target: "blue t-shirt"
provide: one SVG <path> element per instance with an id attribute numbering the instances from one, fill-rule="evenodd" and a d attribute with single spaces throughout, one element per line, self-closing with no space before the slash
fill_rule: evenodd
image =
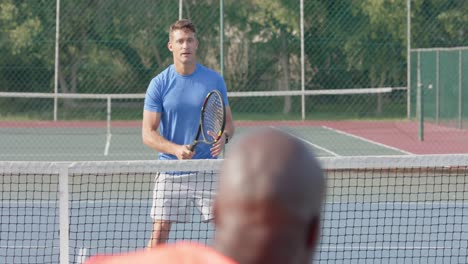
<path id="1" fill-rule="evenodd" d="M 213 90 L 218 90 L 223 97 L 226 106 L 228 106 L 227 91 L 224 80 L 219 73 L 197 63 L 196 69 L 191 75 L 182 75 L 176 72 L 174 65 L 170 66 L 150 81 L 145 97 L 144 109 L 148 111 L 161 113 L 160 134 L 166 139 L 177 144 L 184 145 L 191 144 L 195 138 L 198 128 L 202 105 L 205 98 L 208 93 Z M 200 143 L 196 147 L 193 159 L 212 159 L 210 152 L 211 145 Z M 159 153 L 159 160 L 176 159 L 176 156 L 165 153 Z"/>

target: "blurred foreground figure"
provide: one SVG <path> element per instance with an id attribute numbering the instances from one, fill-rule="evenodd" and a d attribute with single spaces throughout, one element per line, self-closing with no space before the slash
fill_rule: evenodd
<path id="1" fill-rule="evenodd" d="M 229 154 L 221 169 L 218 189 L 214 204 L 214 221 L 216 230 L 213 248 L 190 242 L 183 242 L 161 246 L 148 250 L 117 256 L 98 256 L 90 259 L 86 264 L 109 263 L 140 263 L 144 264 L 157 263 L 237 263 L 245 264 L 262 263 L 310 263 L 319 240 L 320 223 L 322 206 L 325 197 L 326 181 L 318 162 L 305 144 L 293 137 L 275 130 L 269 129 L 257 131 L 241 139 Z"/>

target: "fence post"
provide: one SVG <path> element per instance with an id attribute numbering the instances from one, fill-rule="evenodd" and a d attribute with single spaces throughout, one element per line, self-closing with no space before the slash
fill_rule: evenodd
<path id="1" fill-rule="evenodd" d="M 179 19 L 180 21 L 183 17 L 183 0 L 179 0 Z"/>
<path id="2" fill-rule="evenodd" d="M 411 117 L 411 0 L 407 0 L 407 33 L 406 31 L 407 39 L 407 118 L 410 119 Z"/>
<path id="3" fill-rule="evenodd" d="M 220 0 L 220 72 L 223 77 L 224 77 L 224 1 L 222 0 Z"/>
<path id="4" fill-rule="evenodd" d="M 304 40 L 304 5 L 303 0 L 300 0 L 300 28 L 301 48 L 301 89 L 302 93 L 301 98 L 301 108 L 302 120 L 305 120 L 305 93 L 304 95 L 305 89 L 305 61 Z"/>
<path id="5" fill-rule="evenodd" d="M 458 119 L 458 128 L 461 129 L 463 128 L 463 96 L 462 77 L 462 49 L 460 48 L 458 53 L 459 55 L 459 61 L 458 59 L 459 65 L 459 74 L 458 72 L 459 78 L 459 94 L 458 98 L 459 100 Z"/>
<path id="6" fill-rule="evenodd" d="M 417 70 L 417 94 L 416 98 L 417 102 L 417 116 L 419 127 L 418 132 L 419 130 L 418 136 L 420 141 L 424 141 L 424 109 L 423 104 L 424 106 L 423 89 L 423 85 L 421 82 L 421 74 L 420 55 L 420 51 L 418 51 Z"/>
<path id="7" fill-rule="evenodd" d="M 440 52 L 438 48 L 436 51 L 436 124 L 439 125 L 440 111 Z"/>

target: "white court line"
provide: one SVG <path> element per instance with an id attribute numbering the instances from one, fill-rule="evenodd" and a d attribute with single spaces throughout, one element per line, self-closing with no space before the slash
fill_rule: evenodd
<path id="1" fill-rule="evenodd" d="M 77 264 L 81 264 L 85 262 L 86 261 L 87 253 L 87 248 L 80 248 L 78 254 L 76 258 L 76 262 Z"/>
<path id="2" fill-rule="evenodd" d="M 269 126 L 272 128 L 281 131 L 290 135 L 302 141 L 307 144 L 312 146 L 313 147 L 319 149 L 332 155 L 336 157 L 338 157 L 342 156 L 330 150 L 315 144 L 300 137 L 286 131 L 280 129 L 280 128 L 272 126 Z"/>
<path id="3" fill-rule="evenodd" d="M 104 156 L 108 156 L 110 146 L 112 134 L 107 134 L 106 139 L 106 143 L 104 152 Z"/>
<path id="4" fill-rule="evenodd" d="M 337 133 L 351 137 L 362 140 L 366 142 L 380 146 L 394 150 L 408 155 L 414 155 L 413 153 L 402 150 L 401 149 L 386 145 L 375 141 L 371 140 L 355 135 L 342 131 L 325 126 L 323 126 L 321 127 L 332 131 L 333 131 Z"/>

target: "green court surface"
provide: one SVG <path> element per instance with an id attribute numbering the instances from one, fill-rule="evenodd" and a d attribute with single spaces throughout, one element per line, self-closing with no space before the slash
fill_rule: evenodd
<path id="1" fill-rule="evenodd" d="M 140 127 L 114 127 L 109 134 L 105 127 L 39 127 L 33 130 L 19 127 L 0 127 L 0 160 L 7 161 L 88 161 L 111 160 L 151 160 L 157 158 L 157 153 L 142 143 Z M 317 156 L 369 156 L 392 155 L 406 155 L 405 151 L 398 149 L 322 126 L 306 126 L 302 127 L 286 126 L 270 126 L 270 127 L 290 134 L 307 143 Z M 237 127 L 235 135 L 232 141 L 226 148 L 226 154 L 232 145 L 246 133 L 258 129 L 265 128 L 260 126 L 247 126 L 245 127 Z"/>

